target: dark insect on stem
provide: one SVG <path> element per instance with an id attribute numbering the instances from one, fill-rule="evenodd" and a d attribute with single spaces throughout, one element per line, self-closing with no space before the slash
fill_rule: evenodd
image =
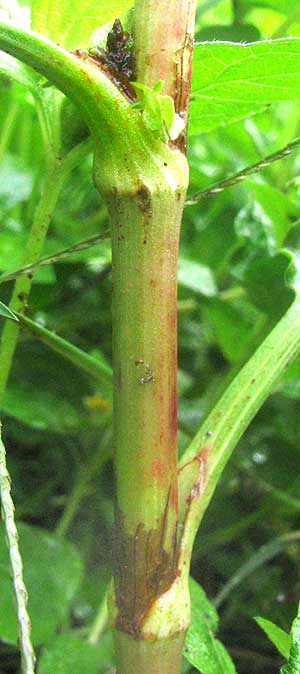
<path id="1" fill-rule="evenodd" d="M 128 80 L 133 79 L 135 62 L 133 51 L 133 40 L 131 36 L 128 32 L 124 31 L 120 21 L 117 17 L 114 22 L 112 29 L 107 35 L 106 50 L 98 46 L 89 50 L 89 54 L 90 54 L 103 64 L 107 66 L 114 71 L 116 75 L 122 76 L 128 78 Z"/>

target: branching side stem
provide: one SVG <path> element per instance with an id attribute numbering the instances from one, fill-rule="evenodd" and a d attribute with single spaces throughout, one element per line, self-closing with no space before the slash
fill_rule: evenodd
<path id="1" fill-rule="evenodd" d="M 23 261 L 24 265 L 35 263 L 39 258 L 44 245 L 51 218 L 54 209 L 60 192 L 68 174 L 87 153 L 91 147 L 90 141 L 86 141 L 76 147 L 62 160 L 53 159 L 50 170 L 46 174 L 39 203 L 38 203 L 24 253 Z M 2 332 L 0 344 L 0 409 L 3 404 L 3 400 L 16 346 L 20 327 L 18 323 L 7 321 Z M 18 276 L 9 307 L 13 312 L 24 314 L 27 304 L 32 282 L 32 276 L 29 271 L 25 276 Z"/>
<path id="2" fill-rule="evenodd" d="M 237 443 L 269 394 L 278 378 L 300 352 L 300 301 L 296 300 L 229 386 L 190 444 L 180 461 L 179 482 L 179 505 L 185 519 L 185 530 L 182 553 L 189 561 L 195 535 L 205 511 L 211 499 L 223 470 Z M 202 465 L 202 488 L 197 490 L 197 476 Z M 189 501 L 189 508 L 186 514 L 187 497 Z"/>
<path id="3" fill-rule="evenodd" d="M 16 279 L 19 276 L 29 274 L 33 274 L 41 268 L 50 264 L 53 264 L 59 261 L 67 259 L 72 255 L 95 246 L 110 238 L 110 231 L 106 230 L 103 234 L 91 236 L 72 245 L 65 249 L 59 251 L 55 254 L 50 256 L 44 257 L 34 264 L 28 264 L 12 272 L 5 273 L 0 276 L 0 284 Z"/>

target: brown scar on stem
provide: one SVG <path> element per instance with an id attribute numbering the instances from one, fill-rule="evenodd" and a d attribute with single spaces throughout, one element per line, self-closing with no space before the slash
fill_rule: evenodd
<path id="1" fill-rule="evenodd" d="M 189 461 L 180 468 L 178 472 L 178 475 L 189 466 L 194 464 L 198 464 L 197 475 L 191 487 L 186 492 L 184 499 L 182 495 L 182 503 L 183 507 L 179 509 L 178 526 L 178 549 L 180 555 L 183 540 L 185 536 L 189 521 L 189 517 L 193 504 L 197 498 L 200 498 L 204 492 L 207 479 L 207 462 L 212 445 L 206 445 Z"/>
<path id="2" fill-rule="evenodd" d="M 201 496 L 204 491 L 206 482 L 207 472 L 207 463 L 210 447 L 206 446 L 193 460 L 198 462 L 198 475 L 196 480 L 192 487 L 190 494 L 187 501 L 189 506 L 193 500 L 199 496 Z"/>
<path id="3" fill-rule="evenodd" d="M 188 492 L 186 493 L 185 502 L 186 506 L 180 518 L 183 529 L 182 536 L 184 531 L 185 526 L 189 513 L 191 505 L 196 498 L 201 497 L 205 489 L 207 478 L 207 464 L 212 445 L 210 444 L 204 446 L 194 457 L 180 468 L 178 472 L 178 475 L 188 467 L 194 464 L 198 464 L 197 476 Z"/>
<path id="4" fill-rule="evenodd" d="M 189 2 L 186 17 L 186 26 L 184 43 L 177 53 L 174 65 L 174 103 L 176 113 L 184 119 L 185 123 L 185 128 L 176 140 L 174 144 L 181 152 L 186 153 L 187 141 L 186 143 L 187 133 L 188 113 L 190 98 L 190 87 L 192 71 L 192 60 L 194 44 L 194 35 L 191 31 L 190 20 L 193 14 L 193 2 Z"/>
<path id="5" fill-rule="evenodd" d="M 160 525 L 157 529 L 146 530 L 142 521 L 138 526 L 135 533 L 131 535 L 126 534 L 124 515 L 116 504 L 113 553 L 113 561 L 116 601 L 118 612 L 115 623 L 116 628 L 129 634 L 136 639 L 140 638 L 143 622 L 156 600 L 170 588 L 178 574 L 178 564 L 179 552 L 177 536 L 177 527 L 174 525 L 173 544 L 168 552 L 164 548 L 166 534 L 168 527 L 168 514 L 174 498 L 173 491 L 173 485 L 171 485 L 168 494 Z"/>
<path id="6" fill-rule="evenodd" d="M 149 221 L 149 218 L 151 218 L 152 212 L 151 193 L 147 187 L 143 184 L 138 187 L 136 194 L 136 198 L 138 207 L 143 214 L 142 224 L 142 228 L 143 244 L 147 244 L 147 233 L 148 235 L 147 229 Z"/>
<path id="7" fill-rule="evenodd" d="M 139 207 L 143 212 L 147 213 L 151 212 L 151 193 L 150 191 L 145 185 L 141 185 L 138 189 L 136 193 Z"/>
<path id="8" fill-rule="evenodd" d="M 115 624 L 116 628 L 129 634 L 136 639 L 141 638 L 141 631 L 145 619 L 157 599 L 169 589 L 179 574 L 178 566 L 180 554 L 181 544 L 192 502 L 203 494 L 205 487 L 207 475 L 207 461 L 212 445 L 206 445 L 196 456 L 179 469 L 178 474 L 189 465 L 198 464 L 197 476 L 185 499 L 186 505 L 183 521 L 179 530 L 178 524 L 174 527 L 173 538 L 173 544 L 169 552 L 165 551 L 164 544 L 168 523 L 168 513 L 174 506 L 174 497 L 177 491 L 171 483 L 160 527 L 156 529 L 146 530 L 143 523 L 139 524 L 134 535 L 125 535 L 124 516 L 117 506 L 114 541 L 118 543 L 114 547 L 113 562 L 118 613 Z"/>

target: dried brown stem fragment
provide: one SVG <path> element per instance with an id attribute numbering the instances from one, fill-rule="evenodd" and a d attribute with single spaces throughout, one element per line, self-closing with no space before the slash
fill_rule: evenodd
<path id="1" fill-rule="evenodd" d="M 90 54 L 82 50 L 79 49 L 74 52 L 77 57 L 81 60 L 92 64 L 98 68 L 109 78 L 127 99 L 131 102 L 136 102 L 136 95 L 134 90 L 129 80 L 123 73 L 119 72 L 113 68 L 109 65 L 102 62 L 97 57 Z"/>

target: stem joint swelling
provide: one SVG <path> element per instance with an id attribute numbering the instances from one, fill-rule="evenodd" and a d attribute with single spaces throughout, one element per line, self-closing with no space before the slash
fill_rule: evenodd
<path id="1" fill-rule="evenodd" d="M 179 674 L 185 635 L 190 623 L 190 602 L 188 586 L 188 565 L 184 573 L 177 574 L 168 588 L 152 603 L 139 628 L 139 632 L 134 634 L 118 627 L 118 610 L 113 588 L 110 599 L 110 607 L 115 629 L 114 633 L 117 661 L 122 663 L 122 674 L 132 674 L 136 672 L 143 674 L 157 674 L 157 667 L 159 662 L 159 671 L 168 674 Z"/>

